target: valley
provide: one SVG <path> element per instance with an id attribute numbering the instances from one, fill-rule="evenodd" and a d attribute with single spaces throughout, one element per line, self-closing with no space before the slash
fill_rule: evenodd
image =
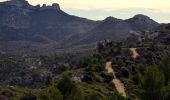
<path id="1" fill-rule="evenodd" d="M 131 18 L 127 19 L 120 19 L 113 17 L 108 17 L 103 20 L 92 20 L 65 13 L 57 2 L 51 5 L 31 5 L 27 0 L 10 0 L 8 1 L 0 2 L 0 100 L 170 100 L 170 24 L 162 24 L 155 21 L 146 15 L 138 14 Z"/>

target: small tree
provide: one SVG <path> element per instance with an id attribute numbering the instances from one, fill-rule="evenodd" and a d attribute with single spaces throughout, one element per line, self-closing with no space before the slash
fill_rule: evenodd
<path id="1" fill-rule="evenodd" d="M 163 89 L 164 99 L 162 100 L 170 100 L 170 80 L 167 87 L 166 85 Z"/>
<path id="2" fill-rule="evenodd" d="M 63 97 L 59 90 L 55 87 L 54 86 L 50 86 L 48 90 L 48 96 L 49 100 L 63 100 Z"/>
<path id="3" fill-rule="evenodd" d="M 82 98 L 82 95 L 81 91 L 78 86 L 76 86 L 76 84 L 71 81 L 68 75 L 64 75 L 63 77 L 59 82 L 57 86 L 60 91 L 64 97 L 64 100 L 82 100 L 83 96 Z"/>
<path id="4" fill-rule="evenodd" d="M 129 99 L 122 96 L 116 91 L 115 92 L 113 96 L 112 94 L 109 98 L 109 100 L 127 100 Z"/>
<path id="5" fill-rule="evenodd" d="M 75 85 L 73 85 L 70 95 L 65 99 L 68 100 L 83 100 L 82 92 L 81 92 L 80 88 Z"/>
<path id="6" fill-rule="evenodd" d="M 97 93 L 93 92 L 88 96 L 88 99 L 86 100 L 103 100 L 102 96 Z"/>
<path id="7" fill-rule="evenodd" d="M 73 85 L 73 83 L 70 79 L 68 75 L 64 75 L 63 77 L 59 82 L 57 86 L 60 92 L 63 94 L 64 98 L 68 96 L 71 92 Z"/>
<path id="8" fill-rule="evenodd" d="M 170 82 L 170 58 L 168 57 L 164 57 L 160 64 L 160 68 L 163 72 L 165 77 L 165 82 L 167 85 L 169 80 Z"/>
<path id="9" fill-rule="evenodd" d="M 142 86 L 142 90 L 143 90 L 141 94 L 141 99 L 144 100 L 162 100 L 162 96 L 161 89 L 163 88 L 164 84 L 164 77 L 163 73 L 162 73 L 158 70 L 159 69 L 155 67 L 151 67 L 147 69 L 143 78 L 141 86 Z"/>
<path id="10" fill-rule="evenodd" d="M 23 94 L 25 95 L 21 96 L 20 100 L 37 100 L 37 97 L 34 95 L 30 93 L 26 94 Z"/>

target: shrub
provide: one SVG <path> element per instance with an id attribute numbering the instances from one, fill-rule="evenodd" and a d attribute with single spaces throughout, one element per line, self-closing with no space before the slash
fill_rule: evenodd
<path id="1" fill-rule="evenodd" d="M 142 92 L 141 99 L 144 100 L 162 100 L 162 96 L 161 89 L 163 88 L 164 84 L 164 77 L 163 73 L 158 70 L 158 68 L 154 67 L 149 67 L 146 71 L 144 77 L 142 81 L 142 84 L 141 85 L 143 90 Z"/>
<path id="2" fill-rule="evenodd" d="M 37 97 L 34 95 L 30 93 L 26 94 L 25 94 L 19 98 L 21 99 L 19 100 L 37 100 Z"/>

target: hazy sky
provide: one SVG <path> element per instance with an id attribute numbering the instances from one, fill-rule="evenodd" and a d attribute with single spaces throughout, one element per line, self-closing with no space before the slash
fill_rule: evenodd
<path id="1" fill-rule="evenodd" d="M 136 14 L 143 14 L 147 15 L 153 19 L 159 22 L 164 23 L 170 23 L 170 0 L 28 0 L 29 2 L 30 3 L 34 5 L 41 4 L 45 4 L 50 5 L 53 3 L 59 3 L 61 8 L 62 9 L 66 12 L 70 14 L 88 18 L 91 19 L 97 20 L 99 19 L 103 19 L 106 17 L 111 16 L 123 19 L 126 19 L 131 17 L 135 15 Z M 6 1 L 4 0 L 0 0 L 1 1 Z"/>

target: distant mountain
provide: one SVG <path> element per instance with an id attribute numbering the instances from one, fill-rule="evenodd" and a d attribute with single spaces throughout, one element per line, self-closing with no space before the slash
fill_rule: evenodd
<path id="1" fill-rule="evenodd" d="M 95 21 L 70 15 L 61 10 L 59 4 L 55 3 L 51 6 L 47 6 L 44 4 L 41 8 L 40 5 L 34 6 L 30 5 L 27 1 L 23 0 L 10 0 L 12 1 L 1 2 L 0 5 L 0 51 L 10 53 L 35 53 L 35 54 L 39 53 L 41 54 L 51 52 L 49 53 L 56 52 L 61 52 L 67 48 L 74 48 L 74 50 L 83 50 L 88 48 L 92 48 L 94 43 L 105 39 L 121 41 L 125 39 L 134 33 L 140 35 L 145 31 L 151 30 L 160 25 L 156 22 L 148 17 L 144 15 L 137 15 L 134 17 L 126 20 L 116 19 L 118 18 L 109 17 L 102 21 Z"/>

